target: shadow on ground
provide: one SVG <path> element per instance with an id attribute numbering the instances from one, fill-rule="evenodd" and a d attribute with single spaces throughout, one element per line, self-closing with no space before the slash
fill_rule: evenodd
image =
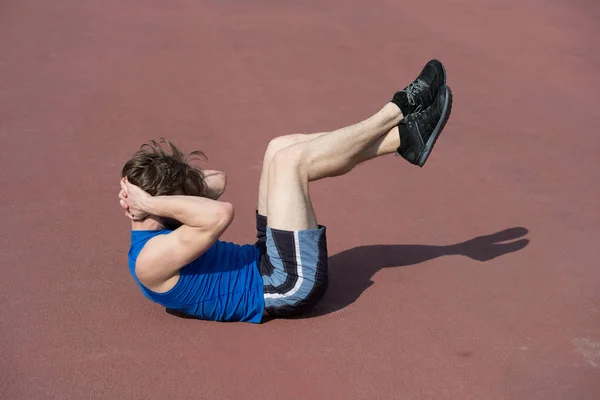
<path id="1" fill-rule="evenodd" d="M 452 245 L 443 246 L 410 244 L 392 245 L 377 245 L 359 246 L 336 254 L 329 257 L 329 288 L 324 298 L 311 312 L 295 318 L 308 318 L 320 316 L 335 312 L 348 306 L 356 301 L 364 291 L 374 283 L 370 278 L 382 268 L 401 267 L 414 265 L 445 256 L 464 256 L 480 262 L 486 262 L 501 256 L 521 250 L 528 245 L 529 239 L 523 238 L 529 231 L 524 227 L 515 227 L 485 236 L 481 236 L 470 240 Z M 168 313 L 179 317 L 190 318 L 174 310 L 166 309 Z M 265 322 L 271 319 L 266 317 Z"/>
<path id="2" fill-rule="evenodd" d="M 329 257 L 329 287 L 327 293 L 319 305 L 311 312 L 303 316 L 303 318 L 325 315 L 343 309 L 357 300 L 363 292 L 373 284 L 372 276 L 383 268 L 411 266 L 443 256 L 464 256 L 480 262 L 486 262 L 501 256 L 521 250 L 528 245 L 529 240 L 523 237 L 529 232 L 525 227 L 515 227 L 486 236 L 482 236 L 457 244 L 445 246 L 409 244 L 393 245 L 380 245 L 358 246 Z"/>

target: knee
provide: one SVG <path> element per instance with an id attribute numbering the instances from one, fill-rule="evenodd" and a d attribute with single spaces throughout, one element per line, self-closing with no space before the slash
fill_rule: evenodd
<path id="1" fill-rule="evenodd" d="M 301 142 L 306 135 L 302 134 L 292 134 L 278 137 L 271 140 L 268 145 L 265 154 L 264 159 L 265 163 L 270 164 L 275 156 L 279 151 L 284 149 L 297 143 Z"/>
<path id="2" fill-rule="evenodd" d="M 293 170 L 295 171 L 302 170 L 306 160 L 304 146 L 301 144 L 295 144 L 283 148 L 279 150 L 274 154 L 269 168 L 270 168 L 271 173 L 278 171 L 284 171 Z"/>

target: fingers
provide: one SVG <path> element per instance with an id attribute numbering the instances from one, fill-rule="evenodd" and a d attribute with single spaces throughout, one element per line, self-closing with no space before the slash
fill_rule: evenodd
<path id="1" fill-rule="evenodd" d="M 140 210 L 134 208 L 133 212 L 130 207 L 129 203 L 133 198 L 133 203 L 136 203 L 135 198 L 145 193 L 143 190 L 132 184 L 127 180 L 127 177 L 123 177 L 120 181 L 120 185 L 121 189 L 118 196 L 120 205 L 123 210 L 125 210 L 125 216 L 133 221 L 140 221 L 144 219 L 148 214 Z M 128 198 L 131 191 L 132 193 L 132 199 Z M 141 191 L 141 194 L 137 193 Z"/>
<path id="2" fill-rule="evenodd" d="M 122 190 L 119 193 L 119 200 L 120 204 L 123 209 L 128 209 L 129 207 L 127 201 L 127 195 L 126 191 Z"/>
<path id="3" fill-rule="evenodd" d="M 127 210 L 125 213 L 126 216 L 133 221 L 139 221 L 143 220 L 145 216 L 141 214 L 139 215 L 134 214 L 131 210 Z"/>
<path id="4" fill-rule="evenodd" d="M 122 183 L 122 187 L 127 191 L 130 187 L 135 186 L 128 181 L 127 177 L 124 177 Z"/>
<path id="5" fill-rule="evenodd" d="M 122 178 L 120 182 L 121 189 L 118 196 L 120 205 L 125 210 L 125 215 L 129 217 L 130 217 L 129 206 L 127 203 L 127 198 L 128 196 L 126 188 L 125 183 L 126 178 Z"/>
<path id="6" fill-rule="evenodd" d="M 123 178 L 121 186 L 122 186 L 123 190 L 128 194 L 133 193 L 131 194 L 136 194 L 140 193 L 143 194 L 147 194 L 147 192 L 143 189 L 136 185 L 132 183 L 125 177 L 126 178 Z"/>

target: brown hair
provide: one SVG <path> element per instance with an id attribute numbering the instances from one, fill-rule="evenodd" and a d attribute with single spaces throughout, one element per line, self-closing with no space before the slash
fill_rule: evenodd
<path id="1" fill-rule="evenodd" d="M 153 140 L 140 148 L 125 165 L 122 170 L 122 177 L 127 177 L 129 182 L 139 187 L 153 196 L 166 195 L 171 195 L 179 191 L 184 195 L 205 196 L 206 186 L 202 171 L 190 165 L 190 162 L 199 159 L 206 161 L 207 157 L 200 151 L 194 151 L 186 155 L 167 139 L 161 138 L 160 143 Z M 168 147 L 167 151 L 160 145 L 165 143 Z"/>

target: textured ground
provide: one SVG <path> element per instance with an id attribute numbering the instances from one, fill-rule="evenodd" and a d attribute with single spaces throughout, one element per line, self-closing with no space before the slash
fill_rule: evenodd
<path id="1" fill-rule="evenodd" d="M 597 400 L 600 396 L 600 206 L 599 118 L 600 8 L 594 1 L 489 0 L 357 1 L 228 1 L 5 0 L 0 3 L 0 219 L 0 249 L 3 277 L 0 281 L 0 399 L 457 399 Z M 262 325 L 210 323 L 178 318 L 142 298 L 127 273 L 128 225 L 116 203 L 121 164 L 146 140 L 166 136 L 189 152 L 198 148 L 209 153 L 209 167 L 228 171 L 230 185 L 226 199 L 235 203 L 237 218 L 224 239 L 240 242 L 252 242 L 260 160 L 268 139 L 286 133 L 330 130 L 366 118 L 415 76 L 425 62 L 434 56 L 444 61 L 455 97 L 452 117 L 425 169 L 419 170 L 392 156 L 362 166 L 346 177 L 314 184 L 312 193 L 320 221 L 328 226 L 332 283 L 328 295 L 311 318 L 270 322 Z"/>

